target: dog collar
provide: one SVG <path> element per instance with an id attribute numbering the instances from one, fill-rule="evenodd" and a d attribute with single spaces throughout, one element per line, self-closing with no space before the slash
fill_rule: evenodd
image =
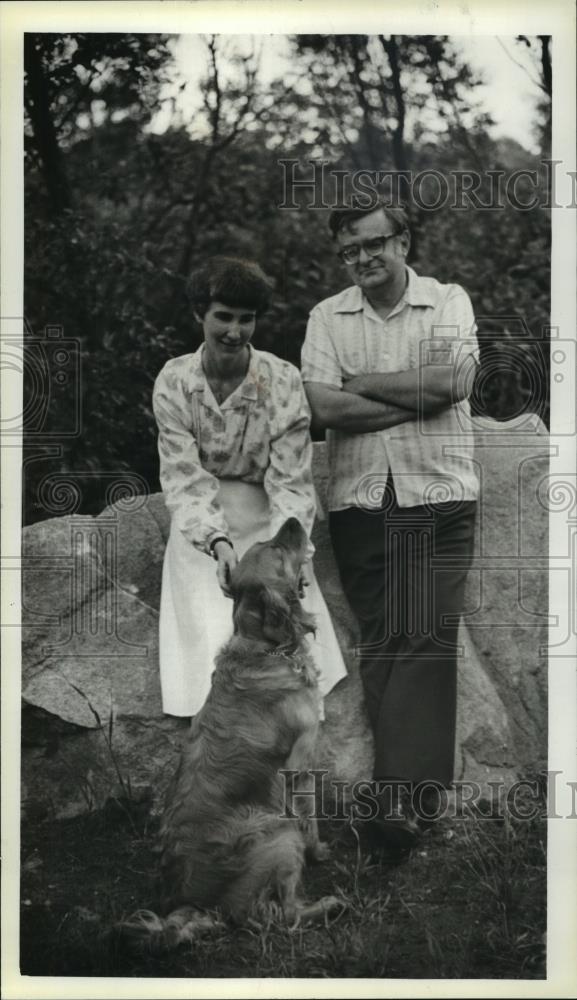
<path id="1" fill-rule="evenodd" d="M 295 675 L 304 678 L 308 686 L 315 685 L 321 673 L 312 661 L 308 653 L 288 654 L 280 650 L 271 650 L 268 655 L 285 661 Z"/>
<path id="2" fill-rule="evenodd" d="M 261 646 L 261 655 L 279 660 L 283 660 L 297 676 L 299 676 L 307 673 L 307 666 L 311 671 L 313 676 L 318 675 L 318 671 L 314 665 L 311 665 L 309 655 L 303 651 L 292 653 L 288 653 L 281 648 L 272 649 Z M 254 640 L 250 640 L 251 647 L 254 645 Z"/>
<path id="3" fill-rule="evenodd" d="M 284 659 L 290 666 L 293 671 L 297 674 L 302 674 L 306 666 L 306 662 L 302 655 L 297 658 L 294 654 L 289 654 L 280 649 L 272 650 L 267 654 L 279 659 Z"/>

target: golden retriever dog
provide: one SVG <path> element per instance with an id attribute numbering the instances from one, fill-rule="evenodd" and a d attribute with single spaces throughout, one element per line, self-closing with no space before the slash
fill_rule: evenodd
<path id="1" fill-rule="evenodd" d="M 169 793 L 160 829 L 160 841 L 163 919 L 150 911 L 140 911 L 122 925 L 124 931 L 155 948 L 168 949 L 197 936 L 227 918 L 237 924 L 278 915 L 291 925 L 320 918 L 342 905 L 335 897 L 325 897 L 309 905 L 298 895 L 305 857 L 323 861 L 327 852 L 318 835 L 312 795 L 291 797 L 291 809 L 285 808 L 283 769 L 298 773 L 292 788 L 307 791 L 307 771 L 312 767 L 319 715 L 318 677 L 307 647 L 306 634 L 315 631 L 312 617 L 303 610 L 299 597 L 301 570 L 307 548 L 307 537 L 297 518 L 289 518 L 270 542 L 254 544 L 232 573 L 233 635 L 217 655 L 211 690 L 203 708 L 192 721 L 191 730 Z"/>

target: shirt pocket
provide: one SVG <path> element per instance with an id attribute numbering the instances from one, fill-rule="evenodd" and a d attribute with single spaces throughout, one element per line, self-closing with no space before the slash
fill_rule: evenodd
<path id="1" fill-rule="evenodd" d="M 338 360 L 340 365 L 342 377 L 345 381 L 354 376 L 371 372 L 371 358 L 367 348 L 363 334 L 359 336 L 352 336 L 348 338 L 344 338 L 344 342 L 340 347 L 338 354 Z"/>

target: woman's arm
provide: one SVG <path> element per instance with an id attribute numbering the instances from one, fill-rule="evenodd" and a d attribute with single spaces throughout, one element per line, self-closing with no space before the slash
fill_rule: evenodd
<path id="1" fill-rule="evenodd" d="M 289 516 L 297 517 L 310 538 L 316 513 L 316 500 L 312 477 L 312 443 L 310 435 L 310 414 L 299 373 L 295 367 L 287 363 L 281 377 L 275 380 L 272 403 L 275 417 L 271 422 L 272 430 L 268 465 L 263 480 L 271 510 L 271 535 L 275 533 Z"/>
<path id="2" fill-rule="evenodd" d="M 232 596 L 230 588 L 231 573 L 239 561 L 231 542 L 223 538 L 218 540 L 212 544 L 212 550 L 217 563 L 217 577 L 219 585 L 226 596 Z"/>
<path id="3" fill-rule="evenodd" d="M 228 537 L 228 527 L 217 499 L 219 485 L 217 478 L 204 469 L 200 460 L 197 443 L 191 428 L 192 417 L 189 404 L 184 393 L 181 379 L 168 363 L 156 379 L 153 395 L 153 409 L 158 427 L 158 445 L 160 460 L 160 478 L 167 506 L 170 510 L 185 538 L 198 549 L 209 554 L 212 541 L 219 536 Z"/>

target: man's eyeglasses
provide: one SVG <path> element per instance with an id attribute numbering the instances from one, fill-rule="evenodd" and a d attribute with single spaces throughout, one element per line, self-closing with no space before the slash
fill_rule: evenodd
<path id="1" fill-rule="evenodd" d="M 353 244 L 344 247 L 338 251 L 338 255 L 341 260 L 348 264 L 356 263 L 359 260 L 361 248 L 370 258 L 378 256 L 383 253 L 389 240 L 399 235 L 399 232 L 395 232 L 386 236 L 378 237 L 359 244 Z"/>

